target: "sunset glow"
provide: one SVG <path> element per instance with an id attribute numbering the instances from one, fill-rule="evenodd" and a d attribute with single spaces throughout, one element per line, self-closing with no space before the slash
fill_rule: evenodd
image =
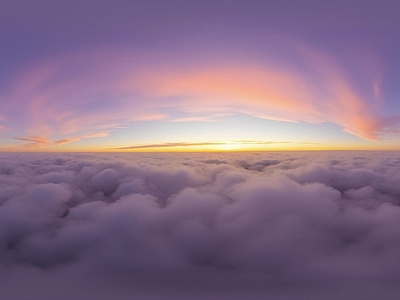
<path id="1" fill-rule="evenodd" d="M 0 299 L 9 300 L 400 300 L 400 0 L 0 0 Z"/>
<path id="2" fill-rule="evenodd" d="M 395 49 L 400 44 L 397 21 L 391 19 L 390 5 L 381 7 L 383 19 L 370 17 L 374 4 L 363 12 L 354 5 L 338 4 L 338 10 L 330 11 L 327 4 L 311 8 L 309 0 L 291 11 L 291 1 L 281 6 L 288 8 L 287 15 L 279 4 L 256 1 L 249 6 L 237 1 L 226 12 L 223 3 L 214 3 L 207 9 L 199 4 L 176 4 L 169 6 L 155 1 L 154 5 L 115 3 L 116 14 L 103 22 L 101 18 L 111 4 L 107 2 L 91 12 L 99 17 L 87 19 L 65 4 L 57 5 L 44 0 L 49 10 L 41 10 L 33 4 L 19 7 L 8 4 L 3 8 L 0 33 L 6 46 L 2 51 L 3 67 L 1 71 L 2 87 L 0 94 L 0 151 L 123 151 L 143 145 L 177 143 L 181 146 L 145 148 L 150 151 L 209 151 L 228 150 L 218 144 L 244 140 L 260 141 L 261 145 L 245 144 L 224 147 L 230 150 L 310 149 L 399 149 L 399 115 L 397 78 L 399 57 Z M 65 15 L 56 21 L 64 6 L 75 25 L 68 23 Z M 78 9 L 84 13 L 92 10 L 92 1 L 87 1 Z M 116 13 L 125 9 L 135 11 L 136 17 L 121 16 Z M 354 13 L 351 22 L 339 17 L 344 11 Z M 175 17 L 170 20 L 165 19 L 169 10 Z M 245 10 L 242 16 L 233 12 Z M 325 16 L 317 19 L 317 13 Z"/>

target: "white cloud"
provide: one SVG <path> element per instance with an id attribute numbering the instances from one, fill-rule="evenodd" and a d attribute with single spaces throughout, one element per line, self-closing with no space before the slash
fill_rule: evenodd
<path id="1" fill-rule="evenodd" d="M 333 152 L 287 153 L 270 153 L 180 154 L 12 154 L 1 154 L 0 160 L 0 288 L 9 299 L 108 299 L 113 295 L 119 299 L 228 299 L 260 299 L 268 296 L 275 299 L 375 299 L 383 295 L 385 299 L 396 299 L 400 289 L 394 284 L 399 279 L 400 241 L 399 173 L 400 159 L 395 152 Z M 339 290 L 339 294 L 332 296 L 332 289 Z"/>

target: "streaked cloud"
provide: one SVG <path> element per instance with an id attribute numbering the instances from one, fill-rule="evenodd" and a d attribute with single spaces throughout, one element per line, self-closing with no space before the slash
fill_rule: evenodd
<path id="1" fill-rule="evenodd" d="M 138 145 L 128 146 L 113 148 L 114 149 L 124 150 L 131 149 L 143 149 L 162 148 L 181 147 L 202 146 L 211 146 L 224 145 L 227 143 L 223 142 L 201 142 L 197 143 L 179 142 L 170 142 L 168 143 L 154 144 Z"/>
<path id="2" fill-rule="evenodd" d="M 78 141 L 82 139 L 95 138 L 101 137 L 105 137 L 109 136 L 109 132 L 101 132 L 99 133 L 87 134 L 79 136 L 73 137 L 74 138 L 64 139 L 58 140 L 54 142 L 57 145 L 61 145 Z"/>
<path id="3" fill-rule="evenodd" d="M 4 126 L 0 125 L 0 133 L 3 133 L 12 131 L 12 129 L 10 128 L 8 128 Z"/>
<path id="4" fill-rule="evenodd" d="M 362 10 L 355 4 L 334 3 L 337 10 L 324 3 L 305 3 L 299 7 L 296 1 L 289 0 L 284 3 L 255 1 L 251 4 L 231 3 L 228 8 L 220 3 L 166 3 L 156 0 L 152 3 L 103 3 L 95 5 L 91 1 L 80 4 L 79 11 L 91 14 L 91 19 L 75 13 L 75 4 L 45 2 L 42 6 L 52 8 L 48 11 L 27 3 L 18 5 L 11 2 L 4 6 L 2 22 L 5 31 L 10 30 L 4 43 L 11 43 L 3 52 L 5 67 L 0 72 L 4 79 L 0 91 L 1 126 L 13 129 L 13 136 L 43 136 L 64 149 L 73 147 L 62 145 L 79 141 L 80 137 L 100 131 L 111 134 L 101 142 L 107 145 L 119 143 L 126 128 L 134 127 L 167 135 L 164 140 L 183 140 L 166 129 L 181 125 L 195 133 L 201 122 L 224 123 L 224 116 L 247 115 L 261 119 L 310 124 L 334 124 L 343 131 L 340 136 L 345 141 L 349 134 L 363 146 L 362 139 L 387 141 L 398 136 L 399 112 L 396 102 L 397 54 L 390 49 L 397 49 L 395 5 L 386 3 L 381 5 L 364 4 Z M 163 140 L 157 137 L 152 141 L 134 139 L 135 143 L 159 143 Z M 377 34 L 367 23 L 380 28 L 382 34 Z M 152 124 L 147 127 L 135 124 L 141 123 Z M 82 147 L 85 142 L 76 143 Z M 86 145 L 96 146 L 87 141 Z"/>
<path id="5" fill-rule="evenodd" d="M 194 63 L 190 65 L 180 64 L 175 56 L 167 52 L 161 55 L 128 53 L 127 49 L 96 49 L 55 58 L 36 65 L 15 79 L 12 85 L 13 91 L 3 102 L 10 103 L 3 108 L 11 114 L 17 107 L 27 107 L 21 111 L 25 120 L 18 125 L 30 136 L 44 135 L 49 139 L 54 136 L 58 145 L 81 140 L 75 136 L 85 136 L 96 130 L 111 131 L 135 122 L 167 121 L 172 122 L 202 122 L 219 121 L 219 116 L 239 113 L 267 119 L 294 122 L 322 123 L 331 122 L 340 126 L 344 131 L 373 141 L 397 132 L 398 117 L 384 117 L 370 102 L 378 96 L 379 84 L 371 81 L 371 95 L 359 93 L 353 82 L 349 80 L 347 70 L 331 57 L 314 47 L 287 37 L 278 39 L 266 36 L 276 43 L 276 48 L 289 50 L 286 59 L 297 56 L 298 62 L 290 64 L 276 63 L 267 55 L 265 60 L 256 65 L 250 60 L 246 63 L 234 61 L 234 57 L 222 58 L 211 64 L 214 55 L 218 57 L 220 49 L 208 58 L 199 53 L 194 55 Z M 158 63 L 149 65 L 143 63 L 143 56 Z M 301 64 L 309 65 L 306 69 Z M 54 78 L 65 78 L 58 81 Z"/>
<path id="6" fill-rule="evenodd" d="M 206 147 L 223 146 L 227 146 L 226 150 L 232 149 L 236 149 L 235 146 L 251 145 L 255 146 L 285 144 L 304 144 L 315 145 L 319 143 L 307 142 L 300 142 L 278 141 L 263 141 L 241 140 L 234 140 L 236 141 L 206 142 L 197 142 L 193 143 L 187 142 L 170 142 L 155 144 L 145 144 L 128 146 L 116 147 L 110 149 L 123 150 L 148 149 L 166 148 L 183 147 Z M 221 148 L 217 147 L 213 149 L 224 149 L 223 147 Z"/>
<path id="7" fill-rule="evenodd" d="M 41 136 L 29 136 L 25 137 L 15 137 L 12 139 L 25 142 L 28 142 L 28 144 L 25 144 L 24 147 L 44 147 L 45 145 L 50 143 L 50 141 L 47 137 Z"/>

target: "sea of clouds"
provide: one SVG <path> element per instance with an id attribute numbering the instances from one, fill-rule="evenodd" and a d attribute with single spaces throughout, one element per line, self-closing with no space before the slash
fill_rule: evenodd
<path id="1" fill-rule="evenodd" d="M 261 153 L 167 154 L 112 153 L 104 154 L 58 154 L 0 153 L 0 283 L 1 299 L 22 300 L 189 299 L 291 299 L 355 299 L 398 299 L 400 289 L 400 152 L 265 152 Z"/>

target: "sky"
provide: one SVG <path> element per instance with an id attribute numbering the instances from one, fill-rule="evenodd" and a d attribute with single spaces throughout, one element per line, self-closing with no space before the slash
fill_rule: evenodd
<path id="1" fill-rule="evenodd" d="M 151 0 L 147 1 L 61 0 L 1 0 L 0 5 L 0 138 L 0 151 L 206 151 L 363 149 L 368 150 L 400 150 L 400 94 L 400 2 L 396 0 L 355 0 L 345 1 L 283 0 L 215 1 Z"/>

